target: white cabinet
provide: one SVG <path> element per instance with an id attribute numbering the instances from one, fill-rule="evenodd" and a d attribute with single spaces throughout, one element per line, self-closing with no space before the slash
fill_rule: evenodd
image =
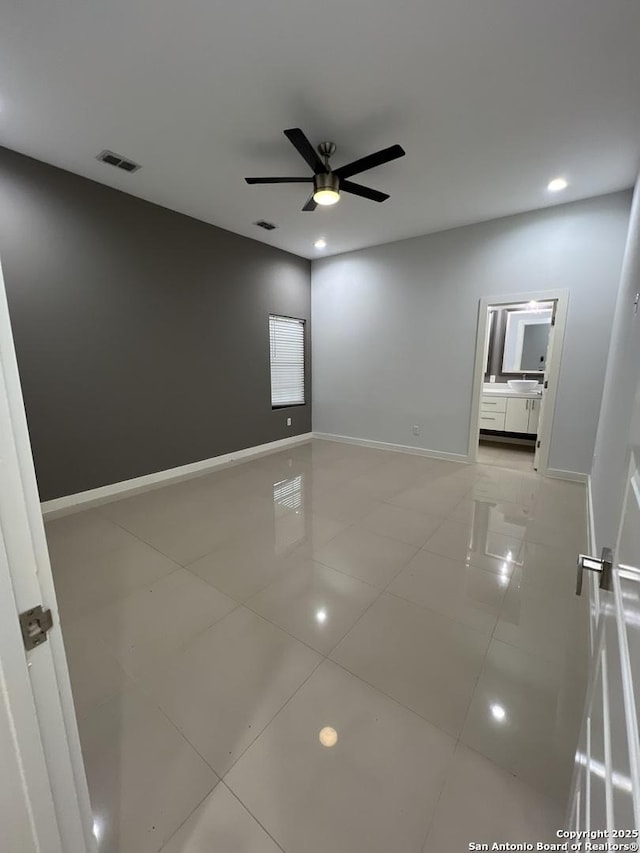
<path id="1" fill-rule="evenodd" d="M 509 396 L 503 396 L 495 394 L 482 394 L 479 424 L 480 429 L 525 434 L 537 434 L 541 399 Z"/>
<path id="2" fill-rule="evenodd" d="M 539 420 L 541 401 L 540 399 L 531 399 L 529 408 L 528 431 L 530 433 L 537 433 Z"/>
<path id="3" fill-rule="evenodd" d="M 484 394 L 481 399 L 480 422 L 480 428 L 488 430 L 501 431 L 505 431 L 505 418 L 507 398 L 502 396 Z"/>
<path id="4" fill-rule="evenodd" d="M 481 409 L 489 414 L 497 412 L 505 413 L 506 409 L 507 399 L 505 396 L 483 394 L 481 398 Z"/>
<path id="5" fill-rule="evenodd" d="M 530 400 L 527 398 L 514 398 L 507 398 L 505 425 L 504 429 L 509 432 L 524 433 L 528 433 L 529 415 L 529 408 Z"/>
<path id="6" fill-rule="evenodd" d="M 480 414 L 480 422 L 479 420 L 480 429 L 499 431 L 503 431 L 506 429 L 505 424 L 505 412 L 495 412 L 482 410 Z"/>

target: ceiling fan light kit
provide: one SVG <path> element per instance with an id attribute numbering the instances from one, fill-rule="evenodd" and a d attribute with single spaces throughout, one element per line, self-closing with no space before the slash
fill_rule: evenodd
<path id="1" fill-rule="evenodd" d="M 318 204 L 324 206 L 329 206 L 335 204 L 340 200 L 339 185 L 339 179 L 333 173 L 329 172 L 324 174 L 314 175 L 314 187 L 313 200 Z"/>
<path id="2" fill-rule="evenodd" d="M 348 180 L 352 176 L 384 164 L 406 155 L 401 145 L 394 145 L 334 170 L 330 166 L 330 159 L 337 149 L 333 142 L 321 142 L 316 151 L 300 128 L 291 128 L 283 132 L 313 171 L 313 175 L 309 177 L 257 177 L 245 178 L 247 184 L 303 183 L 313 183 L 313 192 L 303 207 L 302 211 L 314 211 L 318 205 L 325 206 L 333 205 L 339 201 L 341 191 L 377 202 L 382 202 L 389 198 L 388 194 L 366 187 Z"/>

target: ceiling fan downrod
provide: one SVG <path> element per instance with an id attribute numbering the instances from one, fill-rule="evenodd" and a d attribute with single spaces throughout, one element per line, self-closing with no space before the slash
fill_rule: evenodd
<path id="1" fill-rule="evenodd" d="M 323 158 L 326 172 L 330 174 L 331 170 L 329 163 L 330 158 L 332 157 L 336 150 L 336 144 L 332 142 L 321 142 L 317 147 L 319 154 Z"/>

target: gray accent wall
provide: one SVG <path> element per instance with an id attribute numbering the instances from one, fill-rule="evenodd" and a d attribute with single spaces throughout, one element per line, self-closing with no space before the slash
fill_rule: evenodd
<path id="1" fill-rule="evenodd" d="M 627 191 L 313 261 L 312 282 L 314 382 L 314 431 L 392 443 L 466 456 L 469 436 L 472 388 L 479 300 L 484 297 L 550 289 L 569 289 L 568 319 L 548 465 L 553 469 L 582 473 L 590 472 L 612 323 L 629 218 L 631 193 Z M 412 425 L 419 425 L 420 435 L 412 435 Z"/>
<path id="2" fill-rule="evenodd" d="M 621 280 L 610 342 L 610 346 L 591 479 L 594 522 L 597 549 L 615 546 L 628 471 L 631 442 L 640 434 L 640 310 L 636 310 L 635 303 L 640 291 L 640 176 L 635 191 Z"/>
<path id="3" fill-rule="evenodd" d="M 5 149 L 0 149 L 0 251 L 41 499 L 51 499 L 307 432 L 311 429 L 310 265 L 309 261 L 155 205 Z M 306 406 L 275 410 L 271 409 L 268 316 L 272 312 L 306 320 Z"/>

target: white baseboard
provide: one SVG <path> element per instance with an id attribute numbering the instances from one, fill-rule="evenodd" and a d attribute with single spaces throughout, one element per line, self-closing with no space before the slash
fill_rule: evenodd
<path id="1" fill-rule="evenodd" d="M 228 466 L 236 462 L 267 455 L 288 447 L 307 442 L 312 438 L 312 433 L 305 433 L 188 464 L 174 468 L 161 471 L 43 502 L 41 508 L 44 518 L 50 520 L 112 501 L 121 497 L 127 497 L 157 488 L 170 482 L 176 482 L 196 477 L 219 468 Z"/>
<path id="2" fill-rule="evenodd" d="M 468 464 L 469 460 L 467 455 L 436 451 L 428 449 L 385 442 L 332 434 L 313 432 L 311 436 L 315 439 L 328 440 L 342 443 L 358 445 L 373 448 L 405 453 L 450 461 L 458 462 Z"/>
<path id="3" fill-rule="evenodd" d="M 344 443 L 417 455 L 468 464 L 472 461 L 467 455 L 433 450 L 384 442 L 334 434 L 322 433 L 313 431 L 312 435 L 313 439 L 329 440 Z M 548 469 L 544 475 L 552 478 L 587 484 L 589 475 L 577 472 L 566 471 L 558 469 Z"/>
<path id="4" fill-rule="evenodd" d="M 545 476 L 552 478 L 585 484 L 587 484 L 589 475 L 583 473 L 560 470 L 561 469 L 547 469 Z"/>

